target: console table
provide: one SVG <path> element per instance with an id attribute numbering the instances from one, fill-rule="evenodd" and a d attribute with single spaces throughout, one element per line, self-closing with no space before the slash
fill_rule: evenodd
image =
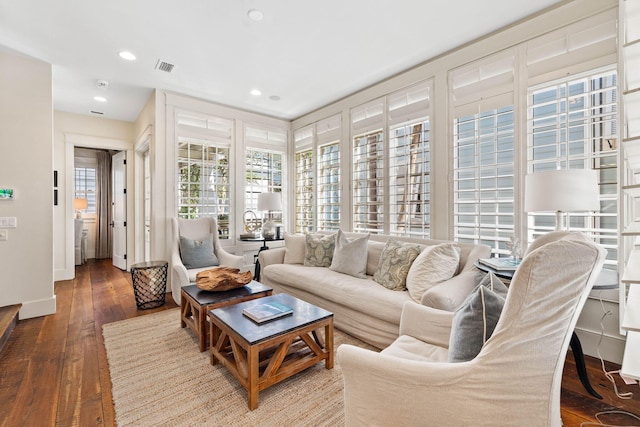
<path id="1" fill-rule="evenodd" d="M 602 396 L 594 390 L 590 383 L 588 376 L 584 359 L 584 355 L 579 338 L 574 330 L 570 342 L 570 344 L 576 365 L 577 372 L 580 380 L 585 390 L 598 399 L 602 399 Z M 596 280 L 592 290 L 618 289 L 618 273 L 612 270 L 602 269 Z M 476 261 L 474 265 L 483 272 L 491 272 L 502 279 L 508 287 L 516 270 L 497 270 Z"/>
<path id="2" fill-rule="evenodd" d="M 258 254 L 254 256 L 255 261 L 254 280 L 259 281 L 260 279 L 260 266 L 258 256 L 263 250 L 268 250 L 267 242 L 278 241 L 283 241 L 284 239 L 283 237 L 277 238 L 265 238 L 260 237 L 256 238 L 240 238 L 241 241 L 246 242 L 262 242 L 262 246 L 258 249 Z"/>

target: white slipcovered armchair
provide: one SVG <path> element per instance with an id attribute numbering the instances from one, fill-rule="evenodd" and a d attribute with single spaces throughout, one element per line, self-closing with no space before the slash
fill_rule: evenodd
<path id="1" fill-rule="evenodd" d="M 204 238 L 211 234 L 213 241 L 213 251 L 218 260 L 220 265 L 242 269 L 244 265 L 244 257 L 228 253 L 220 244 L 216 219 L 212 217 L 203 217 L 196 219 L 188 219 L 172 218 L 173 232 L 173 237 L 171 263 L 171 285 L 172 295 L 175 302 L 180 305 L 181 287 L 194 283 L 198 272 L 212 268 L 214 265 L 188 269 L 184 265 L 180 252 L 180 236 L 195 240 Z"/>
<path id="2" fill-rule="evenodd" d="M 573 329 L 591 288 L 603 264 L 606 251 L 586 238 L 565 237 L 557 236 L 560 240 L 541 246 L 527 254 L 512 279 L 503 309 L 492 336 L 485 343 L 477 356 L 468 362 L 452 363 L 447 362 L 453 314 L 410 302 L 404 303 L 399 338 L 380 353 L 348 345 L 339 346 L 336 358 L 344 372 L 346 425 L 427 426 L 474 426 L 481 425 L 504 426 L 560 426 L 560 393 L 563 366 Z"/>

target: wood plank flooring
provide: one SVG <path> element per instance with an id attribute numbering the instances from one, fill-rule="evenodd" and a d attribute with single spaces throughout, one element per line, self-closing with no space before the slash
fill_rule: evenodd
<path id="1" fill-rule="evenodd" d="M 167 303 L 158 309 L 136 310 L 130 274 L 111 266 L 110 260 L 90 261 L 76 268 L 76 280 L 56 282 L 57 311 L 55 315 L 19 321 L 0 354 L 0 426 L 115 426 L 115 417 L 111 395 L 111 385 L 102 334 L 102 324 L 148 314 L 176 307 L 171 296 L 167 294 Z M 612 410 L 625 410 L 640 416 L 640 387 L 626 385 L 616 376 L 620 391 L 634 391 L 632 400 L 621 400 L 616 397 L 611 385 L 602 372 L 598 360 L 587 357 L 587 365 L 592 385 L 604 398 L 599 400 L 590 396 L 583 388 L 578 378 L 572 356 L 568 356 L 565 364 L 562 393 L 562 416 L 565 427 L 578 427 L 584 421 L 595 421 L 594 415 L 598 412 Z M 617 416 L 604 419 L 610 424 L 625 425 L 639 425 L 640 423 L 627 417 Z M 615 365 L 607 363 L 607 370 L 619 369 Z"/>

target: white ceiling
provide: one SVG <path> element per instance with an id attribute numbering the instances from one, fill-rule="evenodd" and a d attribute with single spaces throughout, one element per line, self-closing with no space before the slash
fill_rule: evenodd
<path id="1" fill-rule="evenodd" d="M 134 121 L 155 87 L 285 119 L 293 119 L 488 33 L 562 1 L 560 0 L 296 0 L 1 0 L 0 5 L 0 46 L 52 63 L 54 109 L 89 115 L 91 110 L 103 112 L 106 118 Z M 171 74 L 154 69 L 158 59 L 176 65 Z M 246 12 L 251 9 L 263 11 L 264 19 L 258 23 L 249 19 Z M 124 61 L 116 53 L 126 49 L 138 56 L 135 62 Z M 102 90 L 95 85 L 101 79 L 109 81 L 108 90 Z M 249 95 L 253 87 L 262 90 L 262 96 Z M 107 97 L 107 103 L 93 101 L 95 95 Z M 279 101 L 270 100 L 273 95 L 281 97 Z"/>

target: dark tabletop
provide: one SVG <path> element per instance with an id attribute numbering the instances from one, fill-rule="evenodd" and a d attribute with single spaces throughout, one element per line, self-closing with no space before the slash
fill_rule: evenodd
<path id="1" fill-rule="evenodd" d="M 211 310 L 209 314 L 219 319 L 248 342 L 253 345 L 270 338 L 308 325 L 320 320 L 332 317 L 333 313 L 286 294 L 279 294 L 245 302 L 222 308 Z M 293 308 L 293 314 L 275 319 L 261 324 L 256 323 L 242 314 L 242 310 L 253 305 L 262 304 L 269 301 L 276 301 Z"/>
<path id="2" fill-rule="evenodd" d="M 184 286 L 182 289 L 197 302 L 202 306 L 209 305 L 244 297 L 246 296 L 268 291 L 273 289 L 256 281 L 253 281 L 242 287 L 225 291 L 205 291 L 198 288 L 197 285 L 192 285 Z"/>

